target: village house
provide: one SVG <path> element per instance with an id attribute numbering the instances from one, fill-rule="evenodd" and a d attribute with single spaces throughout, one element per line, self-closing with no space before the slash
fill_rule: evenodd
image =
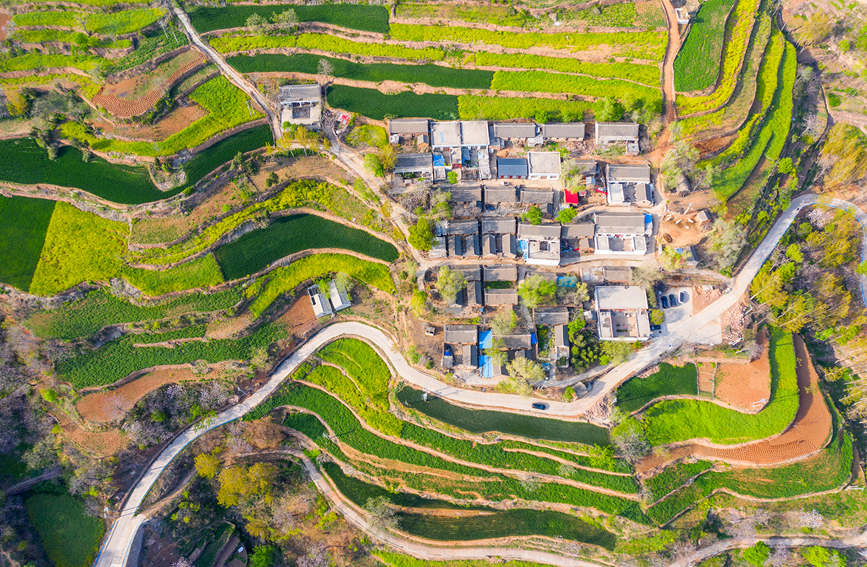
<path id="1" fill-rule="evenodd" d="M 456 368 L 476 369 L 478 365 L 478 327 L 474 325 L 445 325 L 443 337 L 443 347 L 442 368 L 447 369 Z"/>
<path id="2" fill-rule="evenodd" d="M 614 340 L 625 341 L 646 340 L 650 338 L 650 325 L 646 290 L 639 286 L 597 286 L 594 291 L 594 297 L 597 313 L 597 326 L 600 340 Z"/>
<path id="3" fill-rule="evenodd" d="M 520 210 L 520 201 L 517 188 L 508 184 L 501 186 L 485 186 L 484 191 L 484 207 L 486 211 L 496 211 L 502 214 L 508 211 L 516 213 Z"/>
<path id="4" fill-rule="evenodd" d="M 448 252 L 450 257 L 481 256 L 481 243 L 479 237 L 479 230 L 478 221 L 474 220 L 468 220 L 466 221 L 449 221 L 447 224 Z"/>
<path id="5" fill-rule="evenodd" d="M 485 305 L 489 307 L 508 306 L 516 305 L 518 302 L 518 296 L 516 290 L 513 288 L 507 288 L 503 289 L 499 288 L 489 288 L 485 287 L 484 292 Z"/>
<path id="6" fill-rule="evenodd" d="M 553 355 L 559 366 L 562 359 L 563 361 L 562 366 L 567 366 L 570 353 L 570 345 L 568 335 L 568 329 L 566 324 L 559 324 L 552 327 L 554 347 Z"/>
<path id="7" fill-rule="evenodd" d="M 554 140 L 569 141 L 580 141 L 584 139 L 585 135 L 585 124 L 582 122 L 574 122 L 570 123 L 547 123 L 541 125 L 541 135 L 544 141 Z"/>
<path id="8" fill-rule="evenodd" d="M 330 302 L 324 293 L 320 289 L 318 285 L 312 285 L 307 288 L 307 294 L 311 302 L 314 314 L 318 318 L 331 315 L 333 314 Z"/>
<path id="9" fill-rule="evenodd" d="M 433 160 L 433 155 L 429 153 L 408 153 L 406 154 L 398 154 L 395 161 L 394 174 L 400 176 L 404 179 L 413 179 L 417 178 L 432 181 L 434 177 Z"/>
<path id="10" fill-rule="evenodd" d="M 526 158 L 497 158 L 497 177 L 500 179 L 526 179 L 529 174 L 529 165 Z"/>
<path id="11" fill-rule="evenodd" d="M 285 123 L 302 125 L 309 128 L 318 129 L 320 125 L 323 104 L 321 87 L 317 84 L 305 84 L 301 85 L 284 85 L 279 88 L 278 99 L 281 111 L 281 123 Z"/>
<path id="12" fill-rule="evenodd" d="M 334 279 L 329 281 L 329 298 L 335 312 L 351 307 L 351 302 L 345 288 L 341 283 Z"/>
<path id="13" fill-rule="evenodd" d="M 638 256 L 646 254 L 648 250 L 647 238 L 652 232 L 652 215 L 643 213 L 595 213 L 594 222 L 596 226 L 595 245 L 595 254 L 604 255 L 629 255 Z"/>
<path id="14" fill-rule="evenodd" d="M 483 205 L 482 192 L 481 187 L 456 187 L 448 190 L 451 194 L 449 202 L 452 207 L 452 215 L 455 217 L 476 217 L 481 211 Z"/>
<path id="15" fill-rule="evenodd" d="M 631 274 L 633 270 L 629 267 L 607 266 L 596 266 L 581 269 L 581 277 L 582 281 L 593 284 L 612 283 L 617 283 L 624 284 L 631 283 L 632 279 Z"/>
<path id="16" fill-rule="evenodd" d="M 562 253 L 572 255 L 592 253 L 594 247 L 595 225 L 591 222 L 581 222 L 562 225 L 561 231 Z"/>
<path id="17" fill-rule="evenodd" d="M 431 130 L 431 147 L 435 150 L 459 149 L 461 146 L 461 123 L 457 121 L 436 121 L 431 123 L 430 132 Z"/>
<path id="18" fill-rule="evenodd" d="M 532 206 L 537 206 L 545 215 L 552 215 L 555 209 L 556 193 L 548 189 L 532 189 L 524 187 L 520 189 L 520 203 L 523 207 L 528 208 Z"/>
<path id="19" fill-rule="evenodd" d="M 478 121 L 461 121 L 460 125 L 461 137 L 461 146 L 467 148 L 484 149 L 486 152 L 490 143 L 489 126 L 487 121 L 480 120 Z"/>
<path id="20" fill-rule="evenodd" d="M 563 306 L 557 306 L 553 307 L 537 307 L 534 314 L 534 322 L 536 326 L 545 326 L 552 327 L 558 325 L 564 325 L 569 323 L 569 311 L 567 307 Z"/>
<path id="21" fill-rule="evenodd" d="M 560 173 L 561 157 L 559 152 L 528 152 L 528 159 L 529 164 L 528 173 L 528 179 L 537 179 L 556 180 L 560 178 Z"/>
<path id="22" fill-rule="evenodd" d="M 528 264 L 556 266 L 560 261 L 560 242 L 561 228 L 560 224 L 536 225 L 525 223 L 519 223 L 517 236 L 519 249 L 522 251 L 524 259 Z"/>
<path id="23" fill-rule="evenodd" d="M 508 282 L 515 283 L 518 279 L 518 272 L 517 265 L 513 264 L 507 264 L 505 265 L 499 265 L 483 266 L 482 271 L 484 280 L 486 283 L 493 282 Z"/>
<path id="24" fill-rule="evenodd" d="M 407 142 L 414 141 L 420 144 L 429 144 L 429 136 L 430 124 L 428 119 L 402 118 L 400 119 L 390 119 L 388 122 L 388 130 L 390 142 L 396 144 Z"/>
<path id="25" fill-rule="evenodd" d="M 514 257 L 516 247 L 515 243 L 516 225 L 516 219 L 512 218 L 496 218 L 481 218 L 482 247 L 483 256 L 494 256 L 501 255 L 505 257 Z"/>
<path id="26" fill-rule="evenodd" d="M 624 165 L 606 164 L 606 177 L 608 205 L 621 205 L 633 203 L 639 206 L 651 206 L 653 202 L 653 188 L 651 184 L 651 175 L 650 166 L 645 164 L 635 165 Z"/>
<path id="27" fill-rule="evenodd" d="M 537 136 L 537 125 L 533 123 L 500 122 L 493 124 L 493 131 L 494 137 L 503 140 L 513 140 L 524 141 Z"/>
<path id="28" fill-rule="evenodd" d="M 639 154 L 639 125 L 635 123 L 621 122 L 597 122 L 595 125 L 595 136 L 596 144 L 602 146 L 614 143 L 626 143 L 627 153 L 635 155 Z"/>

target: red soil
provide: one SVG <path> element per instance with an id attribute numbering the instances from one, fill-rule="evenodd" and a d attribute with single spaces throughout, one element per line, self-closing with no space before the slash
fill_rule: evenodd
<path id="1" fill-rule="evenodd" d="M 762 353 L 759 358 L 747 364 L 728 362 L 719 363 L 716 380 L 715 398 L 725 403 L 748 412 L 757 412 L 767 404 L 770 396 L 770 366 L 768 354 L 768 338 L 764 331 L 757 339 L 762 348 Z"/>
<path id="2" fill-rule="evenodd" d="M 122 124 L 115 125 L 103 120 L 95 124 L 107 134 L 121 138 L 148 141 L 161 141 L 178 132 L 208 114 L 204 109 L 195 104 L 183 105 L 173 109 L 159 120 L 152 125 Z"/>
<path id="3" fill-rule="evenodd" d="M 303 337 L 311 331 L 317 326 L 318 322 L 313 312 L 312 305 L 306 294 L 298 298 L 290 307 L 276 322 L 284 324 L 291 335 L 297 337 Z"/>
<path id="4" fill-rule="evenodd" d="M 7 12 L 3 11 L 0 11 L 0 41 L 4 41 L 7 37 L 7 25 L 11 19 L 11 15 Z"/>
<path id="5" fill-rule="evenodd" d="M 167 93 L 171 85 L 178 80 L 188 72 L 204 63 L 204 57 L 198 52 L 191 49 L 182 52 L 175 57 L 163 63 L 150 71 L 114 82 L 106 83 L 97 95 L 93 97 L 93 102 L 119 118 L 129 118 L 143 114 L 153 107 L 159 99 Z M 170 74 L 166 75 L 166 70 L 171 70 Z"/>

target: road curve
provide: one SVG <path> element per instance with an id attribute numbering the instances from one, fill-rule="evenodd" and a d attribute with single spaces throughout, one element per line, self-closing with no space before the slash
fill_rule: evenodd
<path id="1" fill-rule="evenodd" d="M 243 416 L 272 394 L 285 379 L 306 359 L 327 343 L 344 336 L 356 336 L 376 346 L 401 378 L 414 385 L 451 401 L 475 406 L 516 411 L 566 419 L 577 419 L 624 380 L 657 361 L 667 353 L 701 337 L 716 319 L 737 302 L 801 209 L 819 202 L 818 195 L 808 194 L 793 199 L 791 204 L 782 214 L 735 278 L 730 291 L 698 313 L 671 326 L 669 334 L 654 340 L 628 361 L 613 369 L 597 380 L 591 392 L 585 397 L 572 402 L 550 402 L 547 412 L 532 411 L 530 398 L 510 394 L 488 393 L 456 388 L 410 366 L 391 338 L 378 328 L 359 322 L 342 322 L 333 324 L 319 331 L 280 364 L 261 388 L 240 403 L 221 412 L 217 416 L 197 424 L 182 433 L 159 454 L 130 493 L 119 516 L 104 540 L 94 567 L 124 567 L 137 531 L 146 518 L 137 513 L 143 501 L 165 467 L 190 443 L 207 431 Z M 852 204 L 841 200 L 823 200 L 822 204 L 837 208 L 853 209 L 864 230 L 865 240 L 862 250 L 867 254 L 867 215 Z M 861 277 L 862 293 L 867 289 L 866 277 Z"/>

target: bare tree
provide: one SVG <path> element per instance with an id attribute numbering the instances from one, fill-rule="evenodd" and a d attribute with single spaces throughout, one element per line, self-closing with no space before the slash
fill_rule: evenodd
<path id="1" fill-rule="evenodd" d="M 774 550 L 765 562 L 765 567 L 785 567 L 791 564 L 791 553 L 786 547 L 776 547 Z"/>
<path id="2" fill-rule="evenodd" d="M 384 530 L 392 529 L 397 526 L 397 520 L 395 514 L 395 510 L 391 507 L 388 499 L 384 495 L 379 497 L 368 499 L 365 505 L 365 510 L 368 512 L 371 526 L 377 528 Z"/>
<path id="3" fill-rule="evenodd" d="M 324 77 L 326 84 L 331 82 L 332 78 L 334 74 L 334 68 L 332 63 L 327 59 L 319 59 L 317 67 L 317 74 L 318 74 Z"/>
<path id="4" fill-rule="evenodd" d="M 297 567 L 328 567 L 330 562 L 326 547 L 321 544 L 314 544 L 307 552 L 304 556 L 300 557 L 296 560 Z"/>
<path id="5" fill-rule="evenodd" d="M 191 563 L 185 558 L 181 557 L 173 563 L 171 567 L 193 567 Z"/>

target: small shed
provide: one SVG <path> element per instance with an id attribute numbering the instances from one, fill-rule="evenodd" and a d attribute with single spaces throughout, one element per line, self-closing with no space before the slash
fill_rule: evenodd
<path id="1" fill-rule="evenodd" d="M 351 307 L 351 302 L 345 288 L 341 283 L 334 279 L 329 282 L 329 295 L 330 301 L 335 311 L 340 311 L 349 307 Z"/>
<path id="2" fill-rule="evenodd" d="M 318 318 L 334 314 L 333 313 L 330 302 L 325 295 L 320 289 L 318 285 L 312 285 L 307 288 L 307 292 L 312 304 L 314 315 Z"/>

